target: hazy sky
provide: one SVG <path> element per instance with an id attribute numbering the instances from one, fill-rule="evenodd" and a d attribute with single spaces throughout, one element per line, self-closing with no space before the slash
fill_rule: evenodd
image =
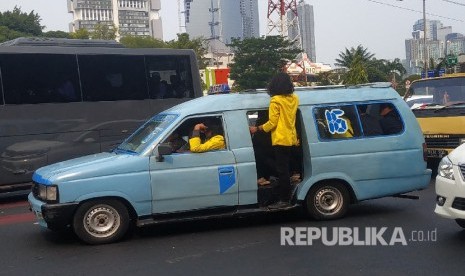
<path id="1" fill-rule="evenodd" d="M 396 58 L 405 59 L 405 39 L 411 38 L 412 27 L 415 22 L 422 18 L 423 0 L 305 0 L 306 3 L 313 5 L 315 20 L 316 56 L 318 62 L 333 64 L 339 53 L 347 48 L 354 47 L 360 44 L 374 54 L 376 58 L 392 59 Z M 15 5 L 21 7 L 22 11 L 29 12 L 33 9 L 42 19 L 41 23 L 46 26 L 46 30 L 59 30 L 68 31 L 68 24 L 73 16 L 67 12 L 67 0 L 0 0 L 0 11 L 12 10 Z M 465 0 L 426 0 L 426 11 L 428 19 L 440 20 L 446 26 L 452 26 L 453 32 L 465 33 Z M 164 30 L 164 40 L 174 39 L 179 31 L 177 0 L 162 0 L 162 15 Z M 268 0 L 259 0 L 260 26 L 261 35 L 265 35 L 267 21 L 266 17 Z"/>

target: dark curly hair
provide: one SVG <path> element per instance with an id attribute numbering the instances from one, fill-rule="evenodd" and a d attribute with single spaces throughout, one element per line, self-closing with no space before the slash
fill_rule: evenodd
<path id="1" fill-rule="evenodd" d="M 271 80 L 268 86 L 268 92 L 271 96 L 278 95 L 285 95 L 292 94 L 294 91 L 294 86 L 290 77 L 287 73 L 281 72 L 277 74 L 276 74 Z"/>

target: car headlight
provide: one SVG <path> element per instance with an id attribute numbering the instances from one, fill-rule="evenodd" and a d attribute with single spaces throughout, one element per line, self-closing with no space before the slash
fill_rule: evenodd
<path id="1" fill-rule="evenodd" d="M 38 184 L 37 195 L 36 193 L 37 198 L 48 203 L 54 203 L 58 202 L 58 187 L 55 185 L 48 185 Z"/>
<path id="2" fill-rule="evenodd" d="M 454 174 L 453 171 L 453 165 L 449 158 L 447 156 L 443 158 L 442 159 L 439 164 L 438 169 L 438 175 L 440 175 L 442 177 L 447 178 L 451 180 L 455 180 Z"/>

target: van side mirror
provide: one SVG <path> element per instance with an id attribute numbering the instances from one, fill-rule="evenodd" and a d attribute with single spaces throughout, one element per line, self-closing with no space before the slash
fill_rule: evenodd
<path id="1" fill-rule="evenodd" d="M 166 143 L 162 143 L 157 146 L 158 151 L 158 154 L 156 158 L 156 159 L 158 162 L 162 162 L 163 160 L 163 156 L 166 155 L 170 155 L 172 152 L 172 148 L 170 144 Z"/>

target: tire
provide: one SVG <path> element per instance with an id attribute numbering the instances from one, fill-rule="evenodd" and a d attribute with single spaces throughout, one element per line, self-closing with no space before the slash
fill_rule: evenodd
<path id="1" fill-rule="evenodd" d="M 328 220 L 340 218 L 346 214 L 350 201 L 349 193 L 345 185 L 338 182 L 329 182 L 318 184 L 311 188 L 306 197 L 305 206 L 307 213 L 311 218 L 318 220 Z"/>
<path id="2" fill-rule="evenodd" d="M 104 200 L 97 200 L 86 202 L 79 206 L 74 216 L 73 223 L 73 229 L 76 235 L 84 242 L 90 244 L 102 244 L 115 242 L 124 237 L 129 227 L 130 219 L 128 211 L 125 205 L 121 201 L 113 199 L 106 199 Z"/>
<path id="3" fill-rule="evenodd" d="M 460 227 L 465 228 L 465 219 L 455 219 L 456 222 Z"/>

